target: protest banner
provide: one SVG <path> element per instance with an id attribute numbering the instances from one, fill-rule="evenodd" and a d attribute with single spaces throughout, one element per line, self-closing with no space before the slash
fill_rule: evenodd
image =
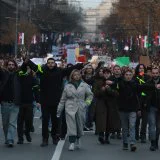
<path id="1" fill-rule="evenodd" d="M 74 64 L 72 65 L 76 64 L 76 58 L 75 49 L 67 49 L 67 64 L 72 63 L 70 64 Z"/>
<path id="2" fill-rule="evenodd" d="M 104 64 L 106 67 L 110 67 L 112 62 L 111 57 L 105 56 L 98 56 L 97 61 L 97 63 L 102 62 L 106 63 Z"/>
<path id="3" fill-rule="evenodd" d="M 140 56 L 139 61 L 140 64 L 144 64 L 146 67 L 151 65 L 151 61 L 149 56 Z"/>

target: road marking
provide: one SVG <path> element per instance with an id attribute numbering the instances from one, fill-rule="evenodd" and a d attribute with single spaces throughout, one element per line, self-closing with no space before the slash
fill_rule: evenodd
<path id="1" fill-rule="evenodd" d="M 34 117 L 34 119 L 40 119 L 40 117 Z"/>
<path id="2" fill-rule="evenodd" d="M 57 145 L 55 151 L 51 160 L 60 160 L 61 154 L 65 143 L 66 137 L 65 140 L 60 140 Z"/>

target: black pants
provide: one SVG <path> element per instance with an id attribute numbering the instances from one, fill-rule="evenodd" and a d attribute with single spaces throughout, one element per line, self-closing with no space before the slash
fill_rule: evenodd
<path id="1" fill-rule="evenodd" d="M 25 104 L 21 106 L 20 105 L 18 116 L 17 124 L 17 128 L 18 136 L 19 140 L 23 140 L 24 126 L 25 123 L 25 132 L 28 133 L 30 132 L 32 125 L 33 112 L 33 108 L 32 104 Z"/>
<path id="2" fill-rule="evenodd" d="M 146 109 L 142 109 L 142 113 L 141 111 L 142 115 L 141 117 L 137 117 L 136 124 L 136 137 L 139 137 L 139 132 L 140 134 L 140 138 L 142 139 L 146 139 L 146 135 L 147 123 L 148 122 L 147 117 L 147 110 Z M 142 120 L 141 124 L 141 128 L 140 125 L 140 120 Z"/>
<path id="3" fill-rule="evenodd" d="M 93 103 L 95 102 L 92 102 L 90 106 L 88 106 L 86 113 L 86 120 L 85 125 L 88 129 L 89 128 L 93 127 L 93 120 L 92 109 L 92 105 L 95 105 Z"/>
<path id="4" fill-rule="evenodd" d="M 60 134 L 61 138 L 65 138 L 67 131 L 67 127 L 65 113 L 65 109 L 62 113 L 61 120 L 61 129 Z"/>
<path id="5" fill-rule="evenodd" d="M 58 134 L 59 136 L 59 120 L 56 116 L 57 112 L 57 106 L 43 106 L 43 104 L 41 109 L 42 113 L 42 136 L 43 140 L 48 140 L 49 136 L 48 125 L 51 118 L 52 127 L 51 132 L 52 139 L 53 138 L 55 138 Z"/>

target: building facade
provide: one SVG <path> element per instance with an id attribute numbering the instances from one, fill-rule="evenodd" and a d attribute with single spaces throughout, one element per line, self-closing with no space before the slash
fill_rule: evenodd
<path id="1" fill-rule="evenodd" d="M 102 40 L 103 42 L 103 39 L 101 39 L 99 27 L 101 24 L 102 19 L 107 16 L 109 16 L 112 10 L 113 4 L 114 4 L 119 1 L 117 0 L 104 0 L 95 8 L 89 8 L 85 10 L 85 19 L 84 26 L 86 29 L 86 33 L 84 35 L 84 39 L 88 38 L 89 40 L 94 42 L 94 41 L 98 40 L 96 41 L 100 41 Z"/>

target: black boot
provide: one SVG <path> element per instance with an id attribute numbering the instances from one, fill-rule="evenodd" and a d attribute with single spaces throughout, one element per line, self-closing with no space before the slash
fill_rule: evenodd
<path id="1" fill-rule="evenodd" d="M 23 144 L 23 139 L 22 138 L 18 138 L 18 140 L 17 144 Z"/>
<path id="2" fill-rule="evenodd" d="M 48 145 L 48 139 L 43 139 L 43 140 L 40 146 L 43 147 L 49 146 Z"/>
<path id="3" fill-rule="evenodd" d="M 24 135 L 18 135 L 18 139 L 17 144 L 23 144 L 24 139 L 23 136 Z"/>
<path id="4" fill-rule="evenodd" d="M 57 135 L 52 137 L 53 143 L 53 144 L 57 145 L 60 139 L 60 136 Z"/>
<path id="5" fill-rule="evenodd" d="M 150 149 L 152 151 L 156 151 L 156 144 L 155 140 L 151 140 L 151 144 Z"/>
<path id="6" fill-rule="evenodd" d="M 131 144 L 130 146 L 131 152 L 135 152 L 137 148 L 135 144 Z"/>
<path id="7" fill-rule="evenodd" d="M 105 144 L 104 133 L 105 132 L 101 132 L 100 131 L 98 140 L 101 144 Z"/>
<path id="8" fill-rule="evenodd" d="M 109 133 L 105 133 L 105 142 L 106 144 L 110 144 L 109 137 Z"/>
<path id="9" fill-rule="evenodd" d="M 32 142 L 32 139 L 29 132 L 27 132 L 25 133 L 26 139 L 28 142 Z"/>
<path id="10" fill-rule="evenodd" d="M 98 140 L 101 144 L 105 144 L 105 142 L 104 137 L 99 137 Z"/>

